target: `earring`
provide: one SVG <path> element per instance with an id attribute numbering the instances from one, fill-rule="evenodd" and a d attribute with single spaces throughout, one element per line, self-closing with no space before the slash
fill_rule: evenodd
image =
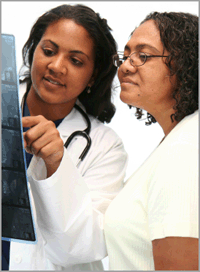
<path id="1" fill-rule="evenodd" d="M 90 86 L 87 86 L 87 91 L 86 89 L 87 94 L 90 94 L 91 93 L 91 89 Z"/>

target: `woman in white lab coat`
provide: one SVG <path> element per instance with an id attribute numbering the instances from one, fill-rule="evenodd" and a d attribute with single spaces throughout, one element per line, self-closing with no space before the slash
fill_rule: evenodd
<path id="1" fill-rule="evenodd" d="M 36 230 L 37 244 L 30 244 L 11 242 L 9 270 L 62 270 L 66 269 L 77 270 L 103 270 L 100 260 L 106 256 L 103 228 L 104 214 L 108 206 L 123 186 L 123 182 L 127 161 L 127 156 L 121 140 L 112 129 L 103 125 L 103 121 L 109 123 L 116 110 L 111 102 L 111 85 L 116 69 L 112 63 L 112 56 L 116 51 L 116 45 L 106 21 L 90 9 L 81 5 L 77 6 L 63 5 L 52 10 L 43 15 L 37 20 L 23 49 L 24 64 L 29 68 L 20 87 L 24 115 L 22 122 L 24 129 L 24 139 L 27 156 L 32 156 L 28 170 L 28 178 L 31 190 L 31 200 Z M 74 131 L 83 130 L 87 127 L 86 121 L 74 106 L 76 103 L 88 114 L 91 124 L 91 147 L 84 160 L 77 165 L 78 159 L 86 144 L 85 138 L 76 136 L 67 149 L 63 144 Z"/>

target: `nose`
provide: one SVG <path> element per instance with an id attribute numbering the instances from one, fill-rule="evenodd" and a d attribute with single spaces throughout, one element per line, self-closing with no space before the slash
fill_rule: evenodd
<path id="1" fill-rule="evenodd" d="M 51 59 L 50 63 L 48 64 L 48 68 L 55 73 L 57 73 L 66 74 L 67 70 L 66 61 L 64 58 L 64 56 L 60 55 L 61 56 L 56 55 L 55 57 Z"/>
<path id="2" fill-rule="evenodd" d="M 129 56 L 123 63 L 123 64 L 120 65 L 119 69 L 122 73 L 126 73 L 125 74 L 130 72 L 131 73 L 135 73 L 137 71 L 137 67 L 136 67 L 132 65 L 131 64 Z"/>

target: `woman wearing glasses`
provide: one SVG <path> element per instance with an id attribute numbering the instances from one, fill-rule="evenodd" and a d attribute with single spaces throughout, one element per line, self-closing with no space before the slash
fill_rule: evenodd
<path id="1" fill-rule="evenodd" d="M 139 120 L 144 114 L 143 109 L 147 112 L 147 124 L 158 122 L 164 131 L 165 136 L 155 150 L 137 171 L 130 177 L 121 193 L 113 201 L 106 212 L 105 219 L 105 234 L 111 270 L 198 270 L 198 17 L 190 14 L 180 13 L 161 13 L 153 12 L 132 32 L 131 38 L 126 45 L 122 57 L 119 53 L 113 57 L 115 65 L 119 67 L 118 75 L 121 86 L 121 100 L 131 106 L 136 107 L 136 116 Z"/>

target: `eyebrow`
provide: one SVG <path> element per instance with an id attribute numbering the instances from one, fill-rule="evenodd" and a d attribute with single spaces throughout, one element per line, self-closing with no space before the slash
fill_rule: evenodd
<path id="1" fill-rule="evenodd" d="M 72 50 L 68 52 L 73 53 L 75 53 L 84 55 L 89 59 L 88 55 L 85 53 L 79 50 Z M 52 44 L 58 49 L 59 47 L 56 43 L 50 40 L 44 40 L 44 42 L 48 41 L 49 42 Z"/>
<path id="2" fill-rule="evenodd" d="M 160 53 L 159 50 L 153 46 L 149 44 L 143 43 L 144 44 L 140 44 L 136 45 L 135 49 L 137 50 L 147 48 L 151 49 L 157 53 L 161 54 Z M 126 45 L 124 49 L 124 50 L 128 50 L 130 52 L 131 51 L 129 46 Z"/>
<path id="3" fill-rule="evenodd" d="M 71 50 L 70 53 L 72 53 L 83 54 L 84 55 L 89 59 L 88 55 L 85 53 L 79 50 Z"/>
<path id="4" fill-rule="evenodd" d="M 45 40 L 43 41 L 47 41 L 51 43 L 57 48 L 59 48 L 59 46 L 57 44 L 50 40 Z"/>

